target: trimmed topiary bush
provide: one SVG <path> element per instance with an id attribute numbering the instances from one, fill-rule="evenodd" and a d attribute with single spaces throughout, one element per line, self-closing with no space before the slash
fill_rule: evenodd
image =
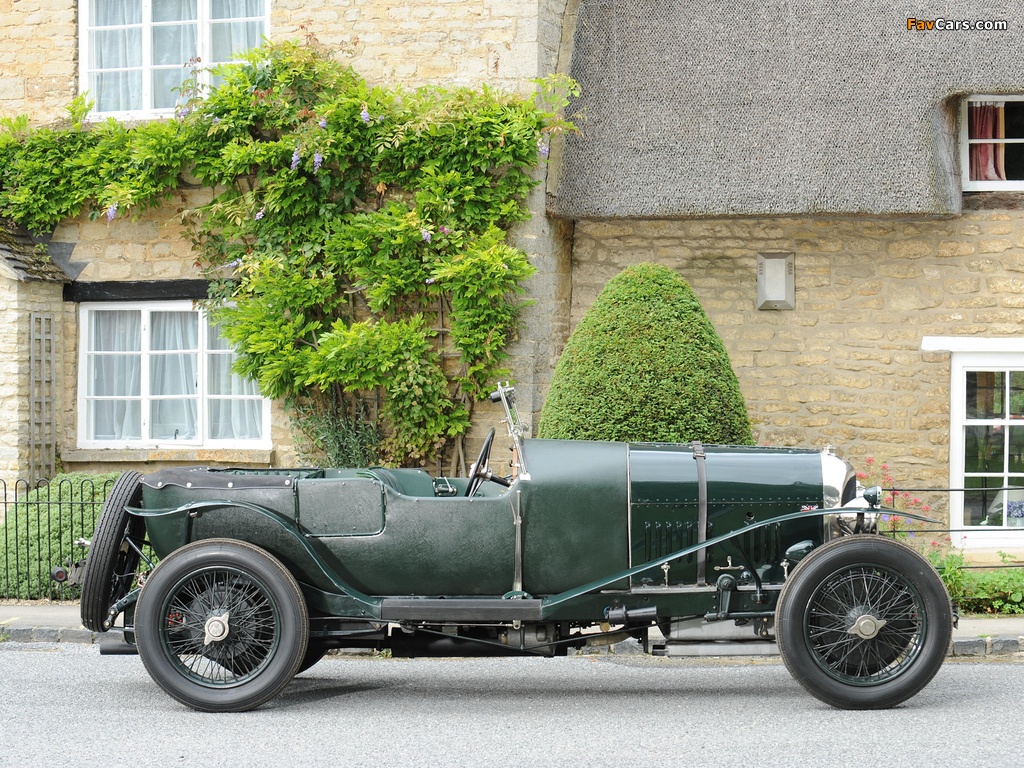
<path id="1" fill-rule="evenodd" d="M 653 263 L 632 266 L 611 279 L 571 336 L 556 368 L 538 427 L 541 438 L 608 440 L 634 442 L 687 442 L 698 439 L 706 443 L 752 445 L 750 423 L 738 382 L 723 344 L 686 281 L 670 269 Z"/>

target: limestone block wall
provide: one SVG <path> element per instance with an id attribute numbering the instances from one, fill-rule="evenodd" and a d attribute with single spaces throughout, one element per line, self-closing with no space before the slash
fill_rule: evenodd
<path id="1" fill-rule="evenodd" d="M 949 354 L 921 350 L 924 335 L 1007 336 L 1019 334 L 1024 320 L 1024 214 L 1015 210 L 975 210 L 951 219 L 902 221 L 888 220 L 785 218 L 672 221 L 583 221 L 576 225 L 572 272 L 572 322 L 574 327 L 609 279 L 630 264 L 651 260 L 673 268 L 689 281 L 727 347 L 751 415 L 756 442 L 787 446 L 820 447 L 829 443 L 859 468 L 871 456 L 895 468 L 897 482 L 948 488 L 950 383 Z M 796 254 L 796 309 L 792 311 L 756 310 L 756 253 L 782 251 Z"/>
<path id="2" fill-rule="evenodd" d="M 77 91 L 77 0 L 0 0 L 0 83 L 0 117 L 27 113 L 35 123 L 48 123 L 64 116 L 64 108 Z"/>

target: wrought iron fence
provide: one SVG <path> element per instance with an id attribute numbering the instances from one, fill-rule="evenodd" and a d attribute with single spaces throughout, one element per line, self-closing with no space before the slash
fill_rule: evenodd
<path id="1" fill-rule="evenodd" d="M 87 550 L 83 541 L 91 538 L 105 498 L 113 483 L 109 476 L 94 479 L 87 476 L 58 477 L 53 481 L 42 480 L 33 485 L 24 480 L 17 480 L 12 486 L 0 479 L 3 501 L 0 513 L 0 599 L 37 599 L 46 598 L 57 600 L 78 599 L 80 586 L 59 584 L 50 579 L 52 571 L 56 566 L 73 564 L 85 558 Z"/>

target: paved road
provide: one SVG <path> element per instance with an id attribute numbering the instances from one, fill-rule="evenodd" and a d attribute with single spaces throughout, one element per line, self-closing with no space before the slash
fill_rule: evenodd
<path id="1" fill-rule="evenodd" d="M 829 766 L 1020 766 L 1020 725 L 1024 720 L 1024 662 L 948 662 L 926 691 L 898 709 L 878 712 L 842 712 L 828 708 L 803 692 L 777 660 L 712 661 L 625 657 L 542 659 L 425 660 L 327 659 L 294 681 L 279 697 L 255 712 L 236 715 L 199 714 L 184 708 L 155 688 L 137 657 L 100 657 L 94 645 L 1 643 L 0 648 L 0 766 L 49 765 L 67 767 L 103 764 L 170 766 L 322 765 L 341 766 L 647 766 Z"/>

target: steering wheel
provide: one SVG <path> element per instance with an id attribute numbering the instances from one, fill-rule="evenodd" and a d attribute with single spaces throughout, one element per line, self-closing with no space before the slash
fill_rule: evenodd
<path id="1" fill-rule="evenodd" d="M 467 497 L 472 497 L 477 491 L 482 483 L 486 479 L 491 479 L 488 464 L 488 460 L 496 430 L 492 428 L 486 437 L 476 461 L 472 466 L 472 471 L 470 477 L 470 482 L 465 495 Z"/>

